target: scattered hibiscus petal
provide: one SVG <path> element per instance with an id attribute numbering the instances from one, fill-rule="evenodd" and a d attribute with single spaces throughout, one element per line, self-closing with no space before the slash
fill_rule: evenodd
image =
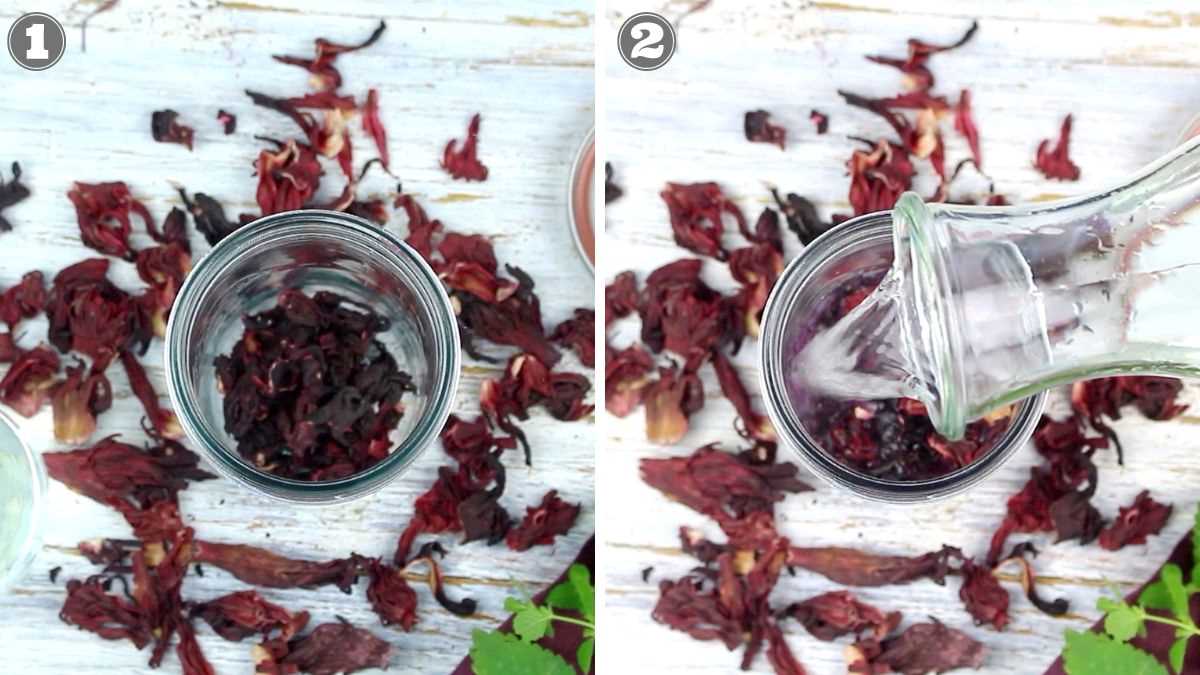
<path id="1" fill-rule="evenodd" d="M 760 110 L 746 112 L 744 118 L 744 133 L 747 140 L 751 142 L 765 143 L 778 145 L 781 150 L 785 149 L 786 133 L 785 129 L 770 123 L 768 111 Z"/>
<path id="2" fill-rule="evenodd" d="M 363 117 L 362 121 L 363 131 L 372 137 L 376 145 L 383 168 L 389 171 L 389 155 L 385 128 L 379 116 L 378 91 L 372 87 L 368 92 L 367 98 L 363 110 Z"/>
<path id="3" fill-rule="evenodd" d="M 96 417 L 111 407 L 112 399 L 111 385 L 103 372 L 88 372 L 82 363 L 66 367 L 66 378 L 55 385 L 52 397 L 52 405 L 55 439 L 60 442 L 75 445 L 87 441 L 96 430 Z"/>
<path id="4" fill-rule="evenodd" d="M 977 625 L 989 624 L 997 630 L 1003 630 L 1010 620 L 1008 613 L 1009 601 L 1008 593 L 1003 589 L 989 567 L 978 565 L 971 561 L 965 561 L 961 570 L 964 580 L 958 594 Z"/>
<path id="5" fill-rule="evenodd" d="M 379 40 L 386 28 L 385 22 L 380 21 L 379 25 L 365 41 L 356 45 L 338 44 L 320 37 L 315 40 L 315 56 L 311 60 L 301 57 L 283 56 L 277 55 L 272 57 L 278 62 L 301 67 L 310 72 L 315 88 L 321 91 L 332 91 L 338 89 L 342 82 L 340 73 L 333 65 L 339 55 L 367 48 Z"/>
<path id="6" fill-rule="evenodd" d="M 877 639 L 883 639 L 897 627 L 901 619 L 900 612 L 885 613 L 873 606 L 860 602 L 848 591 L 832 591 L 789 605 L 783 613 L 797 620 L 815 637 L 824 641 L 831 641 L 846 634 L 860 636 L 866 633 Z"/>
<path id="7" fill-rule="evenodd" d="M 846 659 L 849 673 L 868 675 L 879 673 L 894 672 L 904 675 L 922 675 L 932 672 L 944 672 L 957 668 L 979 668 L 983 663 L 986 652 L 984 645 L 962 632 L 948 627 L 935 619 L 928 623 L 913 624 L 896 636 L 882 641 L 870 639 L 857 642 L 846 650 Z"/>
<path id="8" fill-rule="evenodd" d="M 607 349 L 605 367 L 606 410 L 618 417 L 625 417 L 641 405 L 644 388 L 653 381 L 651 374 L 654 370 L 654 359 L 637 343 L 623 350 Z"/>
<path id="9" fill-rule="evenodd" d="M 361 558 L 357 555 L 322 562 L 292 559 L 255 546 L 196 540 L 190 549 L 191 562 L 211 565 L 222 569 L 248 584 L 270 588 L 314 588 L 326 585 L 334 585 L 348 594 L 360 574 Z"/>
<path id="10" fill-rule="evenodd" d="M 132 228 L 130 213 L 136 213 L 148 229 L 153 227 L 153 221 L 147 209 L 140 201 L 133 199 L 127 185 L 122 182 L 113 182 L 92 184 L 76 182 L 68 193 L 68 197 L 74 206 L 83 243 L 99 252 L 132 261 L 135 255 L 129 241 Z"/>
<path id="11" fill-rule="evenodd" d="M 902 584 L 927 577 L 939 584 L 944 583 L 945 576 L 952 571 L 954 562 L 962 560 L 962 554 L 957 548 L 945 546 L 940 550 L 916 556 L 897 556 L 873 554 L 851 548 L 837 547 L 791 547 L 786 565 L 798 567 L 820 574 L 838 583 L 850 586 L 878 586 Z"/>
<path id="12" fill-rule="evenodd" d="M 572 505 L 559 498 L 556 490 L 551 490 L 546 493 L 538 507 L 527 507 L 525 516 L 521 523 L 509 530 L 506 541 L 509 548 L 516 551 L 524 551 L 536 545 L 551 545 L 557 535 L 562 535 L 569 531 L 582 509 L 579 504 Z"/>
<path id="13" fill-rule="evenodd" d="M 237 124 L 237 117 L 233 114 L 222 109 L 219 109 L 217 115 L 217 119 L 222 125 L 224 135 L 230 135 L 235 133 Z"/>
<path id="14" fill-rule="evenodd" d="M 723 216 L 728 213 L 734 218 L 740 229 L 745 229 L 745 219 L 740 209 L 731 201 L 726 198 L 718 184 L 711 182 L 689 184 L 668 183 L 660 195 L 667 206 L 675 242 L 680 246 L 691 251 L 720 260 L 726 260 L 727 254 L 721 241 L 724 229 Z"/>
<path id="15" fill-rule="evenodd" d="M 366 565 L 370 580 L 366 593 L 367 598 L 383 625 L 397 625 L 406 631 L 410 631 L 416 623 L 417 596 L 399 570 L 384 564 L 376 559 Z"/>
<path id="16" fill-rule="evenodd" d="M 1072 162 L 1069 156 L 1069 148 L 1072 123 L 1072 115 L 1068 114 L 1064 119 L 1061 126 L 1059 139 L 1053 148 L 1049 148 L 1050 140 L 1043 140 L 1039 143 L 1036 154 L 1035 166 L 1046 178 L 1067 181 L 1077 181 L 1080 176 L 1080 168 Z"/>
<path id="17" fill-rule="evenodd" d="M 164 109 L 152 113 L 151 128 L 153 138 L 156 142 L 165 143 L 172 143 L 184 145 L 190 152 L 193 148 L 193 142 L 194 132 L 193 128 L 178 123 L 179 114 L 175 110 Z"/>
<path id="18" fill-rule="evenodd" d="M 215 245 L 240 227 L 242 223 L 230 221 L 226 216 L 223 207 L 218 201 L 203 193 L 195 193 L 194 201 L 190 200 L 182 187 L 178 189 L 187 209 L 191 213 L 196 229 L 204 235 L 207 242 L 211 245 Z"/>
<path id="19" fill-rule="evenodd" d="M 694 370 L 685 370 L 681 373 L 678 366 L 673 363 L 666 367 L 658 367 L 658 378 L 645 386 L 641 393 L 646 409 L 645 417 L 647 438 L 653 443 L 664 445 L 672 445 L 681 441 L 688 431 L 688 417 L 703 406 L 704 399 L 703 386 Z"/>
<path id="20" fill-rule="evenodd" d="M 565 320 L 557 326 L 551 334 L 550 339 L 564 347 L 575 351 L 583 365 L 589 368 L 595 368 L 595 311 L 591 309 L 576 308 L 573 318 Z"/>
<path id="21" fill-rule="evenodd" d="M 452 139 L 446 144 L 441 162 L 442 168 L 455 179 L 461 179 L 469 181 L 485 181 L 488 176 L 488 168 L 481 163 L 477 157 L 478 136 L 481 119 L 480 113 L 476 113 L 472 117 L 468 126 L 467 137 L 458 149 L 458 139 Z"/>
<path id="22" fill-rule="evenodd" d="M 605 288 L 605 319 L 606 325 L 616 319 L 625 317 L 637 310 L 639 302 L 636 275 L 631 271 L 620 272 Z"/>
<path id="23" fill-rule="evenodd" d="M 1111 524 L 1100 533 L 1098 538 L 1100 546 L 1108 550 L 1118 550 L 1128 545 L 1146 543 L 1147 536 L 1159 533 L 1171 515 L 1172 506 L 1168 504 L 1161 504 L 1150 497 L 1148 490 L 1143 490 L 1135 498 L 1131 506 L 1119 508 L 1119 515 Z"/>
<path id="24" fill-rule="evenodd" d="M 7 232 L 13 229 L 12 223 L 2 214 L 4 210 L 28 198 L 31 194 L 29 189 L 20 181 L 22 173 L 19 163 L 13 162 L 11 166 L 11 177 L 6 183 L 0 175 L 0 232 Z"/>
<path id="25" fill-rule="evenodd" d="M 615 183 L 614 176 L 614 171 L 610 162 L 605 162 L 605 204 L 610 203 L 621 197 L 623 193 L 622 189 Z"/>
<path id="26" fill-rule="evenodd" d="M 276 659 L 267 655 L 267 650 L 259 649 L 255 651 L 257 672 L 274 674 L 301 672 L 313 675 L 336 675 L 374 668 L 386 669 L 391 659 L 393 646 L 364 629 L 360 629 L 343 620 L 336 623 L 328 623 L 317 626 L 310 634 L 292 639 L 279 649 L 284 653 Z M 270 669 L 277 663 L 280 668 Z"/>
<path id="27" fill-rule="evenodd" d="M 60 365 L 59 356 L 43 345 L 27 351 L 20 351 L 0 382 L 0 400 L 21 415 L 27 417 L 32 417 L 51 396 L 55 386 L 55 379 Z"/>
<path id="28" fill-rule="evenodd" d="M 189 480 L 204 480 L 216 477 L 198 469 L 199 457 L 180 446 L 163 453 L 149 452 L 116 440 L 117 436 L 110 436 L 91 447 L 68 451 L 46 452 L 43 456 L 48 474 L 71 489 L 106 505 L 110 500 L 132 497 L 141 504 L 173 499 L 178 492 L 186 488 Z"/>
<path id="29" fill-rule="evenodd" d="M 955 108 L 954 127 L 967 141 L 977 168 L 982 168 L 979 133 L 973 118 L 969 90 L 965 89 L 961 91 L 958 103 Z"/>
<path id="30" fill-rule="evenodd" d="M 101 578 L 95 576 L 82 581 L 72 579 L 66 583 L 67 595 L 59 615 L 62 621 L 93 633 L 106 640 L 128 639 L 140 650 L 152 641 L 151 631 L 137 605 L 119 596 L 106 593 Z"/>
<path id="31" fill-rule="evenodd" d="M 827 133 L 829 123 L 829 119 L 827 115 L 813 108 L 810 112 L 810 119 L 814 124 L 817 134 L 820 135 Z"/>

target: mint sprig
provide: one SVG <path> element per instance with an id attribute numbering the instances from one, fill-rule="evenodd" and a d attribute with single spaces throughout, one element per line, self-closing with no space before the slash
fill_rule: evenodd
<path id="1" fill-rule="evenodd" d="M 1135 605 L 1122 600 L 1103 597 L 1098 600 L 1097 608 L 1105 612 L 1104 627 L 1105 635 L 1067 631 L 1067 645 L 1064 655 L 1064 668 L 1068 675 L 1170 675 L 1155 657 L 1129 643 L 1135 636 L 1145 636 L 1147 622 L 1159 623 L 1174 627 L 1176 640 L 1167 654 L 1172 673 L 1181 674 L 1189 641 L 1200 636 L 1200 630 L 1190 613 L 1191 598 L 1200 592 L 1200 507 L 1198 507 L 1192 533 L 1195 562 L 1188 582 L 1184 581 L 1183 569 L 1173 563 L 1164 565 L 1157 580 L 1147 586 L 1139 596 Z"/>
<path id="2" fill-rule="evenodd" d="M 547 636 L 552 636 L 555 622 L 573 624 L 582 627 L 584 640 L 577 649 L 576 659 L 580 672 L 587 674 L 591 667 L 594 651 L 595 629 L 595 595 L 588 568 L 575 563 L 568 569 L 567 580 L 551 589 L 546 598 L 546 605 L 538 605 L 530 599 L 508 598 L 505 602 L 505 609 L 513 614 L 513 635 L 477 630 L 473 632 L 471 655 L 475 675 L 574 675 L 575 669 L 560 656 L 534 643 Z M 564 615 L 568 611 L 577 613 L 579 617 Z"/>

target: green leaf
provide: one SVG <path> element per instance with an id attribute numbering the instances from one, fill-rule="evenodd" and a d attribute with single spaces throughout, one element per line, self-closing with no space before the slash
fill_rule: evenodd
<path id="1" fill-rule="evenodd" d="M 1169 608 L 1181 622 L 1190 624 L 1191 620 L 1187 590 L 1184 584 L 1181 570 L 1178 565 L 1171 563 L 1164 565 L 1160 577 L 1165 586 L 1170 602 Z"/>
<path id="2" fill-rule="evenodd" d="M 1128 604 L 1107 598 L 1100 598 L 1097 604 L 1099 609 L 1107 612 L 1104 622 L 1104 627 L 1109 636 L 1120 642 L 1127 642 L 1141 631 L 1143 624 L 1143 615 Z"/>
<path id="3" fill-rule="evenodd" d="M 1117 642 L 1106 636 L 1088 632 L 1066 631 L 1066 646 L 1063 657 L 1064 671 L 1070 675 L 1170 675 L 1166 668 L 1151 655 L 1138 649 L 1127 643 Z"/>
<path id="4" fill-rule="evenodd" d="M 537 606 L 530 600 L 524 600 L 512 597 L 507 597 L 504 602 L 504 606 L 505 610 L 511 613 L 517 613 Z"/>
<path id="5" fill-rule="evenodd" d="M 556 609 L 577 611 L 581 608 L 579 596 L 575 588 L 568 580 L 553 587 L 546 597 L 546 601 L 548 605 Z"/>
<path id="6" fill-rule="evenodd" d="M 1147 609 L 1152 609 L 1168 611 L 1172 609 L 1171 599 L 1166 586 L 1162 581 L 1156 581 L 1145 588 L 1138 599 L 1139 604 Z"/>
<path id="7" fill-rule="evenodd" d="M 1189 637 L 1185 636 L 1177 639 L 1169 651 L 1169 662 L 1174 672 L 1181 674 L 1187 649 Z"/>
<path id="8" fill-rule="evenodd" d="M 516 612 L 513 621 L 513 630 L 522 639 L 527 642 L 535 642 L 551 632 L 550 623 L 553 618 L 553 611 L 547 607 L 541 607 L 530 605 Z"/>
<path id="9" fill-rule="evenodd" d="M 1200 504 L 1198 504 L 1194 520 L 1192 535 L 1193 558 L 1194 564 L 1190 579 L 1193 586 L 1200 583 Z"/>
<path id="10" fill-rule="evenodd" d="M 514 635 L 483 631 L 476 629 L 472 634 L 472 645 L 470 653 L 474 675 L 575 675 L 575 669 L 561 657 L 537 645 L 522 641 Z"/>
<path id="11" fill-rule="evenodd" d="M 587 639 L 581 643 L 577 651 L 577 662 L 582 673 L 588 673 L 591 667 L 594 649 L 594 639 Z"/>
<path id="12" fill-rule="evenodd" d="M 595 623 L 594 589 L 590 579 L 589 571 L 585 566 L 575 563 L 568 569 L 568 578 L 575 590 L 580 602 L 579 611 L 589 623 Z"/>

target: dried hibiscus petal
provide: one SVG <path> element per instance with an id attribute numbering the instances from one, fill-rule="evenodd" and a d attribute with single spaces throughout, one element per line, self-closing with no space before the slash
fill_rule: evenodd
<path id="1" fill-rule="evenodd" d="M 446 143 L 441 162 L 442 168 L 455 179 L 461 179 L 469 181 L 483 181 L 487 179 L 489 169 L 478 160 L 477 155 L 478 136 L 481 119 L 480 113 L 476 113 L 470 120 L 467 131 L 467 137 L 458 149 L 458 139 L 452 139 Z"/>
<path id="2" fill-rule="evenodd" d="M 621 197 L 623 192 L 619 186 L 615 183 L 614 176 L 614 172 L 611 163 L 605 162 L 605 204 L 610 203 Z"/>
<path id="3" fill-rule="evenodd" d="M 153 227 L 153 221 L 146 207 L 139 201 L 133 199 L 127 185 L 122 182 L 113 182 L 93 184 L 76 182 L 68 193 L 68 197 L 74 206 L 83 243 L 99 252 L 131 261 L 136 257 L 128 239 L 132 230 L 130 212 L 137 214 L 147 228 Z"/>
<path id="4" fill-rule="evenodd" d="M 48 297 L 44 282 L 44 277 L 40 271 L 32 271 L 24 274 L 17 284 L 0 293 L 0 319 L 7 323 L 10 330 L 14 329 L 21 320 L 31 318 L 42 312 L 44 308 Z"/>
<path id="5" fill-rule="evenodd" d="M 118 288 L 107 279 L 108 259 L 92 258 L 65 268 L 56 275 L 45 311 L 49 320 L 48 339 L 60 352 L 75 351 L 92 358 L 94 370 L 104 371 L 120 350 L 143 353 L 152 335 L 146 314 L 133 297 Z"/>
<path id="6" fill-rule="evenodd" d="M 120 355 L 120 360 L 125 371 L 131 388 L 135 396 L 143 406 L 147 418 L 158 436 L 167 438 L 176 439 L 183 436 L 183 432 L 172 410 L 168 407 L 162 407 L 159 403 L 158 395 L 146 374 L 144 368 L 134 355 L 127 350 L 121 350 Z"/>
<path id="7" fill-rule="evenodd" d="M 25 417 L 32 417 L 50 396 L 55 385 L 54 381 L 60 365 L 58 355 L 42 345 L 31 350 L 23 351 L 18 354 L 0 382 L 0 400 Z"/>
<path id="8" fill-rule="evenodd" d="M 152 287 L 153 295 L 153 311 L 150 318 L 152 329 L 157 336 L 161 337 L 165 335 L 166 322 L 176 295 L 191 267 L 191 257 L 184 248 L 174 243 L 141 249 L 137 254 L 136 267 L 140 278 Z"/>
<path id="9" fill-rule="evenodd" d="M 460 465 L 456 471 L 446 467 L 439 468 L 437 481 L 414 503 L 415 513 L 399 539 L 393 561 L 396 566 L 403 567 L 407 562 L 415 538 L 422 533 L 466 532 L 466 540 L 485 539 L 492 544 L 503 539 L 509 528 L 508 514 L 500 506 L 498 501 L 503 492 L 505 479 L 503 466 L 492 454 L 486 458 L 488 471 L 479 472 L 466 465 Z M 489 490 L 487 485 L 494 481 L 495 485 Z"/>
<path id="10" fill-rule="evenodd" d="M 797 620 L 817 639 L 829 641 L 845 635 L 860 636 L 866 632 L 878 639 L 883 639 L 898 626 L 901 616 L 899 612 L 884 613 L 876 607 L 860 602 L 847 591 L 832 591 L 790 605 L 784 610 L 785 614 Z"/>
<path id="11" fill-rule="evenodd" d="M 317 188 L 323 171 L 311 146 L 290 140 L 285 144 L 280 144 L 275 152 L 262 150 L 255 164 L 258 180 L 256 199 L 263 215 L 300 209 L 308 202 Z"/>
<path id="12" fill-rule="evenodd" d="M 152 112 L 151 129 L 153 138 L 156 142 L 165 143 L 173 143 L 183 145 L 191 151 L 193 147 L 194 128 L 178 123 L 178 113 L 170 108 Z"/>
<path id="13" fill-rule="evenodd" d="M 212 627 L 213 631 L 226 640 L 237 642 L 255 635 L 267 635 L 276 630 L 280 631 L 280 636 L 285 640 L 289 639 L 305 627 L 309 619 L 309 613 L 302 611 L 294 614 L 280 606 L 266 601 L 254 590 L 231 593 L 193 606 L 191 616 L 201 618 Z"/>
<path id="14" fill-rule="evenodd" d="M 139 509 L 122 498 L 110 498 L 107 503 L 123 515 L 132 528 L 136 537 L 142 542 L 151 543 L 171 541 L 185 528 L 179 513 L 179 508 L 176 502 L 168 500 L 156 502 L 144 509 Z"/>
<path id="15" fill-rule="evenodd" d="M 180 187 L 179 192 L 187 210 L 191 213 L 196 229 L 204 235 L 207 242 L 211 245 L 215 245 L 224 238 L 240 227 L 241 223 L 228 220 L 222 206 L 218 201 L 203 193 L 195 193 L 193 201 L 189 199 L 186 192 Z"/>
<path id="16" fill-rule="evenodd" d="M 760 110 L 746 112 L 744 118 L 744 133 L 747 141 L 773 144 L 778 145 L 781 150 L 785 149 L 786 133 L 785 129 L 770 123 L 768 111 Z"/>
<path id="17" fill-rule="evenodd" d="M 896 636 L 881 641 L 870 639 L 857 642 L 846 650 L 847 672 L 866 675 L 891 672 L 907 675 L 922 675 L 932 672 L 944 672 L 958 668 L 979 668 L 983 663 L 986 651 L 984 645 L 962 632 L 948 627 L 934 619 L 928 623 L 913 624 Z"/>
<path id="18" fill-rule="evenodd" d="M 954 128 L 967 140 L 975 164 L 977 169 L 982 169 L 982 161 L 979 143 L 979 133 L 973 118 L 969 90 L 965 89 L 961 91 L 958 103 L 955 108 Z"/>
<path id="19" fill-rule="evenodd" d="M 367 98 L 363 110 L 363 117 L 362 121 L 363 131 L 372 137 L 376 145 L 381 163 L 385 170 L 389 170 L 389 155 L 385 128 L 379 116 L 378 91 L 372 87 L 368 92 Z"/>
<path id="20" fill-rule="evenodd" d="M 662 445 L 671 445 L 679 442 L 686 434 L 690 415 L 703 407 L 704 398 L 703 387 L 695 371 L 686 369 L 681 373 L 677 365 L 673 363 L 668 367 L 658 367 L 658 379 L 645 386 L 642 395 L 646 408 L 645 416 L 647 437 L 651 442 Z"/>
<path id="21" fill-rule="evenodd" d="M 667 206 L 675 242 L 685 249 L 723 261 L 728 256 L 720 240 L 724 230 L 723 215 L 728 214 L 734 218 L 740 229 L 745 229 L 745 219 L 740 209 L 731 201 L 725 197 L 720 187 L 712 182 L 689 184 L 668 183 L 660 195 Z"/>
<path id="22" fill-rule="evenodd" d="M 1159 533 L 1171 515 L 1172 505 L 1159 503 L 1150 497 L 1148 490 L 1142 490 L 1129 507 L 1120 507 L 1118 517 L 1099 534 L 1099 545 L 1108 550 L 1118 550 L 1128 545 L 1146 543 L 1147 536 Z"/>
<path id="23" fill-rule="evenodd" d="M 384 564 L 376 559 L 366 565 L 370 580 L 366 593 L 367 598 L 383 625 L 397 625 L 406 631 L 410 631 L 417 621 L 416 608 L 418 598 L 399 570 Z"/>
<path id="24" fill-rule="evenodd" d="M 1059 139 L 1053 148 L 1048 147 L 1051 142 L 1047 139 L 1040 142 L 1037 149 L 1035 161 L 1035 167 L 1047 178 L 1068 181 L 1078 180 L 1080 176 L 1080 168 L 1072 162 L 1069 156 L 1069 148 L 1072 123 L 1072 115 L 1068 114 L 1064 119 L 1061 126 Z"/>
<path id="25" fill-rule="evenodd" d="M 771 193 L 779 209 L 784 215 L 789 228 L 797 237 L 803 245 L 807 245 L 832 226 L 820 220 L 814 205 L 811 201 L 795 193 L 788 193 L 785 200 L 780 198 L 778 191 L 772 188 Z"/>
<path id="26" fill-rule="evenodd" d="M 953 571 L 953 563 L 964 558 L 957 548 L 945 546 L 940 550 L 912 557 L 871 554 L 857 549 L 841 547 L 790 547 L 787 563 L 788 567 L 799 567 L 822 575 L 838 583 L 850 586 L 879 586 L 901 584 L 924 578 L 928 578 L 939 584 L 944 583 L 945 576 Z"/>
<path id="27" fill-rule="evenodd" d="M 591 309 L 576 308 L 573 318 L 565 320 L 557 326 L 551 334 L 550 338 L 557 343 L 576 352 L 582 364 L 589 368 L 595 368 L 595 311 Z"/>
<path id="28" fill-rule="evenodd" d="M 13 226 L 3 215 L 4 210 L 28 198 L 31 194 L 28 188 L 20 181 L 22 173 L 19 163 L 14 162 L 11 166 L 11 178 L 6 182 L 0 176 L 0 232 L 12 231 Z"/>
<path id="29" fill-rule="evenodd" d="M 654 362 L 651 356 L 637 343 L 623 350 L 606 349 L 605 374 L 606 408 L 610 413 L 618 417 L 625 417 L 641 405 L 644 389 L 652 380 L 651 374 L 654 370 Z"/>
<path id="30" fill-rule="evenodd" d="M 639 302 L 636 275 L 631 271 L 620 272 L 605 288 L 605 321 L 606 325 L 619 318 L 623 318 L 637 310 Z"/>
<path id="31" fill-rule="evenodd" d="M 456 616 L 466 617 L 474 614 L 477 604 L 473 598 L 464 598 L 457 600 L 451 599 L 445 592 L 445 583 L 439 563 L 435 558 L 435 554 L 444 557 L 446 551 L 438 544 L 434 542 L 424 545 L 410 563 L 422 563 L 426 565 L 428 572 L 427 582 L 433 592 L 435 599 L 439 605 Z"/>
<path id="32" fill-rule="evenodd" d="M 562 356 L 547 337 L 542 322 L 540 302 L 534 291 L 534 284 L 531 278 L 519 268 L 506 264 L 507 272 L 517 280 L 517 288 L 506 298 L 497 302 L 487 302 L 471 294 L 455 293 L 460 305 L 459 317 L 460 323 L 470 334 L 498 344 L 512 346 L 530 354 L 549 368 L 554 368 Z"/>
<path id="33" fill-rule="evenodd" d="M 721 597 L 705 575 L 693 574 L 677 581 L 663 580 L 659 586 L 660 595 L 652 613 L 653 620 L 685 633 L 698 641 L 720 640 L 730 651 L 743 643 L 743 630 L 739 616 L 733 615 L 721 601 Z"/>
<path id="34" fill-rule="evenodd" d="M 754 411 L 750 402 L 749 395 L 741 381 L 737 371 L 727 357 L 719 351 L 713 351 L 712 360 L 722 392 L 738 412 L 742 427 L 737 431 L 744 437 L 762 441 L 776 441 L 776 434 L 773 426 L 767 417 Z"/>
<path id="35" fill-rule="evenodd" d="M 271 588 L 314 588 L 326 585 L 335 585 L 345 593 L 349 593 L 360 572 L 361 558 L 353 554 L 349 557 L 321 562 L 291 559 L 261 548 L 243 544 L 227 544 L 196 539 L 191 548 L 190 555 L 192 562 L 207 564 L 223 569 L 248 584 Z"/>
<path id="36" fill-rule="evenodd" d="M 43 456 L 47 471 L 51 477 L 83 495 L 105 504 L 111 500 L 132 496 L 143 504 L 168 499 L 187 487 L 187 480 L 203 480 L 216 477 L 198 469 L 198 457 L 180 446 L 161 453 L 144 451 L 110 436 L 91 447 L 69 451 L 45 452 Z"/>
<path id="37" fill-rule="evenodd" d="M 748 455 L 723 452 L 715 443 L 697 449 L 691 456 L 664 458 L 646 458 L 639 463 L 643 481 L 692 509 L 721 521 L 744 518 L 753 513 L 773 514 L 774 504 L 782 500 L 786 494 L 807 491 L 812 488 L 796 478 L 797 466 L 786 462 L 759 462 Z"/>
<path id="38" fill-rule="evenodd" d="M 219 109 L 217 115 L 217 120 L 222 124 L 224 135 L 230 135 L 235 133 L 237 124 L 237 117 L 233 114 L 222 109 Z"/>
<path id="39" fill-rule="evenodd" d="M 848 162 L 851 179 L 849 201 L 856 215 L 891 209 L 901 194 L 910 189 L 915 170 L 905 148 L 882 139 L 869 150 L 855 150 Z"/>
<path id="40" fill-rule="evenodd" d="M 492 436 L 491 425 L 485 416 L 477 416 L 475 420 L 470 422 L 451 414 L 440 435 L 444 451 L 470 470 L 473 476 L 479 479 L 491 479 L 490 464 L 487 459 L 494 452 L 500 453 L 516 447 L 516 439 L 510 437 Z"/>
<path id="41" fill-rule="evenodd" d="M 423 256 L 427 261 L 431 261 L 434 249 L 433 238 L 443 227 L 442 223 L 438 220 L 429 218 L 424 210 L 410 194 L 399 194 L 394 203 L 394 207 L 404 209 L 408 218 L 408 235 L 405 241 Z"/>
<path id="42" fill-rule="evenodd" d="M 959 595 L 977 625 L 989 624 L 997 630 L 1003 630 L 1010 620 L 1008 613 L 1009 601 L 1008 593 L 1003 589 L 989 567 L 978 565 L 971 561 L 965 561 L 961 570 L 963 581 Z"/>
<path id="43" fill-rule="evenodd" d="M 103 372 L 87 372 L 82 362 L 66 368 L 66 378 L 55 385 L 52 400 L 55 439 L 60 442 L 74 445 L 88 440 L 96 429 L 96 417 L 111 407 L 112 399 L 111 385 Z"/>
<path id="44" fill-rule="evenodd" d="M 183 675 L 218 675 L 204 655 L 196 638 L 190 621 L 186 620 L 180 621 L 177 628 L 180 640 L 176 648 L 177 657 L 180 663 Z"/>
<path id="45" fill-rule="evenodd" d="M 828 115 L 813 108 L 810 112 L 810 119 L 814 125 L 818 135 L 822 135 L 826 133 L 828 129 L 829 120 Z"/>
<path id="46" fill-rule="evenodd" d="M 381 20 L 379 25 L 365 41 L 356 45 L 343 45 L 321 38 L 315 40 L 315 56 L 311 59 L 277 55 L 272 57 L 278 62 L 302 67 L 311 74 L 314 87 L 321 91 L 332 91 L 338 89 L 342 82 L 340 74 L 334 66 L 337 56 L 369 47 L 379 40 L 387 26 Z"/>
<path id="47" fill-rule="evenodd" d="M 336 623 L 328 623 L 318 626 L 309 634 L 286 642 L 286 654 L 277 660 L 283 670 L 268 670 L 269 663 L 257 661 L 257 673 L 280 673 L 303 672 L 312 675 L 336 675 L 374 668 L 386 669 L 390 661 L 392 650 L 391 644 L 343 620 Z M 264 657 L 263 650 L 257 650 L 255 656 Z"/>
<path id="48" fill-rule="evenodd" d="M 509 530 L 506 541 L 509 548 L 516 551 L 524 551 L 536 545 L 551 545 L 557 535 L 562 535 L 569 531 L 582 509 L 579 504 L 572 505 L 559 498 L 556 490 L 551 490 L 546 493 L 538 507 L 527 507 L 525 516 L 521 523 Z"/>
<path id="49" fill-rule="evenodd" d="M 735 354 L 746 332 L 736 305 L 711 288 L 700 279 L 702 261 L 698 259 L 681 259 L 658 268 L 647 277 L 638 311 L 642 320 L 641 341 L 655 353 L 667 349 L 686 359 L 702 357 L 709 351 L 731 344 Z"/>
<path id="50" fill-rule="evenodd" d="M 102 579 L 96 575 L 83 581 L 69 580 L 66 585 L 67 595 L 59 615 L 62 621 L 93 633 L 107 640 L 128 639 L 140 650 L 152 640 L 151 629 L 137 605 L 119 596 L 106 593 Z"/>
<path id="51" fill-rule="evenodd" d="M 318 481 L 345 477 L 373 466 L 388 457 L 393 445 L 389 437 L 404 413 L 403 397 L 414 389 L 410 375 L 400 370 L 393 356 L 375 335 L 388 330 L 389 321 L 366 306 L 329 291 L 319 291 L 310 296 L 297 289 L 282 290 L 275 307 L 243 318 L 245 332 L 230 354 L 216 358 L 214 364 L 222 393 L 225 429 L 238 441 L 238 452 L 258 469 L 294 479 Z"/>

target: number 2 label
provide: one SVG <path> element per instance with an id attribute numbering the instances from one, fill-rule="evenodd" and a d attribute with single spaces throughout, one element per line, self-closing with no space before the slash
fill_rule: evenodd
<path id="1" fill-rule="evenodd" d="M 652 22 L 646 21 L 635 24 L 630 30 L 630 35 L 638 40 L 630 50 L 629 58 L 634 59 L 640 58 L 651 59 L 657 59 L 662 56 L 665 48 L 661 43 L 665 33 L 660 25 Z"/>
<path id="2" fill-rule="evenodd" d="M 26 27 L 25 34 L 30 39 L 30 46 L 26 52 L 25 58 L 32 60 L 48 60 L 50 56 L 48 51 L 45 47 L 45 41 L 44 37 L 45 29 L 45 24 L 35 23 Z"/>

